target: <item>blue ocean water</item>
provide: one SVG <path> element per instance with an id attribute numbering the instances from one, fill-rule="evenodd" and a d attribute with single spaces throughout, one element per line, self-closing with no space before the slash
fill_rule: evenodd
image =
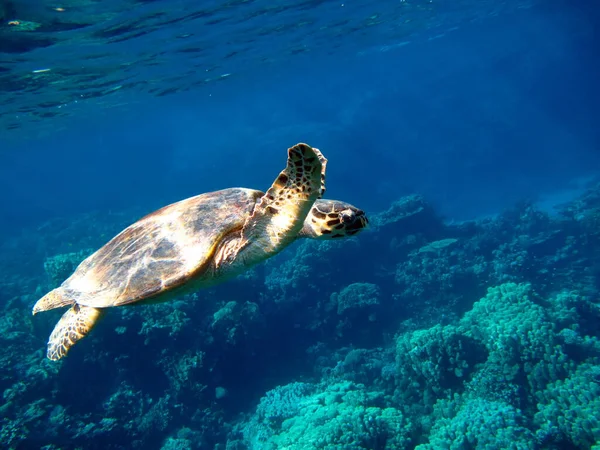
<path id="1" fill-rule="evenodd" d="M 600 84 L 600 8 L 592 1 L 540 0 L 470 1 L 465 0 L 337 1 L 92 1 L 0 0 L 0 233 L 0 367 L 0 447 L 22 449 L 121 448 L 176 449 L 600 449 L 600 261 Z M 334 241 L 302 240 L 229 282 L 175 297 L 165 303 L 107 309 L 106 317 L 60 361 L 46 360 L 46 342 L 63 310 L 30 315 L 34 302 L 63 282 L 82 261 L 127 226 L 158 208 L 194 195 L 234 186 L 266 191 L 286 164 L 286 150 L 300 141 L 319 148 L 328 160 L 326 197 L 349 202 L 369 215 L 370 228 L 353 237 Z"/>

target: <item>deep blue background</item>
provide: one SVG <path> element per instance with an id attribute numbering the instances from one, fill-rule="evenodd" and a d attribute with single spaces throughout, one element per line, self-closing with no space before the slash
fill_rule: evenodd
<path id="1" fill-rule="evenodd" d="M 0 142 L 1 225 L 10 232 L 55 216 L 97 210 L 120 210 L 135 206 L 150 210 L 175 200 L 209 190 L 238 185 L 265 190 L 285 162 L 285 148 L 301 140 L 322 149 L 329 159 L 328 196 L 344 199 L 371 211 L 382 209 L 401 195 L 421 191 L 446 217 L 459 219 L 496 212 L 522 198 L 538 200 L 559 198 L 600 169 L 599 120 L 600 81 L 598 9 L 592 2 L 550 2 L 545 6 L 465 25 L 439 39 L 418 39 L 407 45 L 384 44 L 332 56 L 299 55 L 251 72 L 241 70 L 223 81 L 208 85 L 195 92 L 157 99 L 140 99 L 126 111 L 99 112 L 90 104 L 80 118 L 57 120 L 57 132 L 36 137 L 36 128 L 23 129 Z"/>

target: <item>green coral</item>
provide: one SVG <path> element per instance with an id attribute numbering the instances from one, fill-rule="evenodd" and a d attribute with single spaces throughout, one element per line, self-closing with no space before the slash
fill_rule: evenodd
<path id="1" fill-rule="evenodd" d="M 429 329 L 403 333 L 396 338 L 397 377 L 395 399 L 418 417 L 423 435 L 428 435 L 429 442 L 419 446 L 420 450 L 439 448 L 494 448 L 531 449 L 535 442 L 558 443 L 568 442 L 578 448 L 587 448 L 597 443 L 600 436 L 600 422 L 595 418 L 600 407 L 600 368 L 597 364 L 598 340 L 595 336 L 580 336 L 577 325 L 579 320 L 572 305 L 578 303 L 576 294 L 560 292 L 545 300 L 536 295 L 529 284 L 506 283 L 489 289 L 487 295 L 474 304 L 456 325 L 437 325 Z M 535 428 L 527 429 L 528 422 L 521 410 L 536 411 Z M 572 355 L 588 355 L 588 359 L 578 365 Z"/>
<path id="2" fill-rule="evenodd" d="M 541 401 L 537 404 L 538 410 L 535 416 L 535 422 L 539 427 L 537 435 L 541 442 L 548 440 L 560 441 L 566 438 L 578 448 L 588 448 L 593 445 L 600 445 L 600 420 L 598 416 L 600 409 L 600 366 L 584 363 L 579 366 L 576 371 L 564 380 L 558 380 L 548 385 L 546 389 L 540 393 Z"/>
<path id="3" fill-rule="evenodd" d="M 258 304 L 251 302 L 241 302 L 229 301 L 214 313 L 211 328 L 215 338 L 226 343 L 231 346 L 237 345 L 255 335 L 259 327 L 263 325 L 263 321 Z"/>
<path id="4" fill-rule="evenodd" d="M 41 27 L 42 23 L 20 20 L 12 20 L 8 23 L 9 27 L 9 30 L 15 32 L 25 32 L 34 31 Z"/>
<path id="5" fill-rule="evenodd" d="M 158 364 L 162 368 L 163 372 L 167 375 L 175 397 L 178 399 L 189 398 L 197 396 L 206 389 L 205 385 L 199 383 L 197 379 L 201 374 L 205 357 L 205 353 L 198 350 L 189 350 L 182 355 L 165 355 Z"/>
<path id="6" fill-rule="evenodd" d="M 463 382 L 475 368 L 475 364 L 485 358 L 485 351 L 479 343 L 472 338 L 460 333 L 455 326 L 443 326 L 439 324 L 429 329 L 416 331 L 398 336 L 396 342 L 396 358 L 399 390 L 403 397 L 401 401 L 405 403 L 410 398 L 415 401 L 423 395 L 426 404 L 432 404 L 438 396 L 444 393 L 448 394 L 453 390 L 459 388 Z"/>
<path id="7" fill-rule="evenodd" d="M 521 411 L 508 404 L 500 402 L 456 395 L 454 399 L 448 400 L 440 400 L 435 407 L 435 415 L 440 418 L 435 422 L 429 437 L 429 443 L 417 446 L 415 450 L 430 450 L 445 449 L 449 450 L 478 449 L 526 450 L 535 448 L 533 434 L 523 425 L 526 421 Z"/>
<path id="8" fill-rule="evenodd" d="M 138 334 L 145 337 L 144 344 L 147 345 L 154 344 L 164 339 L 167 334 L 170 339 L 179 337 L 190 324 L 190 319 L 182 303 L 178 303 L 172 304 L 166 304 L 150 305 L 145 308 L 144 315 L 144 321 Z"/>
<path id="9" fill-rule="evenodd" d="M 383 393 L 367 391 L 363 385 L 345 381 L 335 383 L 316 386 L 303 384 L 299 387 L 295 384 L 272 391 L 263 399 L 253 423 L 248 426 L 245 435 L 247 445 L 252 449 L 279 450 L 289 449 L 300 450 L 377 449 L 407 449 L 410 442 L 410 424 L 398 409 L 385 406 Z"/>
<path id="10" fill-rule="evenodd" d="M 463 333 L 483 343 L 489 352 L 488 365 L 496 365 L 502 373 L 505 380 L 514 380 L 520 377 L 525 377 L 530 387 L 530 392 L 535 393 L 549 382 L 564 376 L 571 367 L 571 363 L 563 350 L 557 337 L 556 325 L 547 308 L 540 305 L 541 301 L 533 292 L 529 284 L 507 283 L 497 287 L 489 288 L 486 296 L 474 304 L 472 310 L 466 313 L 459 323 Z"/>

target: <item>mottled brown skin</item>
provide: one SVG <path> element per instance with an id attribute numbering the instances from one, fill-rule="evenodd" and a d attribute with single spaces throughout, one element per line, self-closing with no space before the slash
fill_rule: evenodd
<path id="1" fill-rule="evenodd" d="M 288 149 L 288 164 L 266 193 L 245 188 L 232 188 L 196 196 L 167 206 L 144 217 L 124 230 L 80 264 L 73 274 L 58 288 L 48 293 L 35 304 L 33 313 L 68 305 L 73 305 L 57 323 L 48 343 L 48 358 L 56 360 L 66 355 L 69 349 L 89 332 L 106 308 L 137 303 L 166 301 L 176 295 L 221 282 L 276 254 L 299 237 L 326 239 L 355 234 L 366 226 L 367 221 L 363 212 L 347 203 L 318 199 L 324 191 L 325 168 L 327 161 L 319 151 L 305 144 L 299 144 Z"/>
<path id="2" fill-rule="evenodd" d="M 300 233 L 300 237 L 310 237 L 320 239 L 333 239 L 346 237 L 355 235 L 364 229 L 368 224 L 368 219 L 363 211 L 347 203 L 340 201 L 319 199 L 314 204 L 304 223 L 303 228 Z"/>

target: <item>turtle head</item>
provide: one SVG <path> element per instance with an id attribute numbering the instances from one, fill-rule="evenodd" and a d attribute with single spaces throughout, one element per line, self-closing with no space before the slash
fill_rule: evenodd
<path id="1" fill-rule="evenodd" d="M 315 239 L 335 239 L 355 235 L 364 229 L 368 223 L 368 219 L 363 211 L 347 203 L 334 200 L 317 199 L 304 222 L 304 225 L 298 237 L 307 237 Z"/>

